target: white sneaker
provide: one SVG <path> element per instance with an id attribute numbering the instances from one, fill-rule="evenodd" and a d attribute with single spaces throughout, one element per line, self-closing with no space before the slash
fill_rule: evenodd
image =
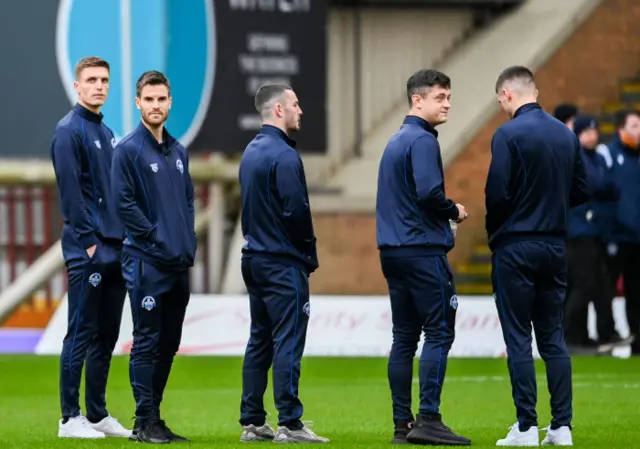
<path id="1" fill-rule="evenodd" d="M 117 419 L 111 416 L 107 416 L 106 418 L 97 423 L 93 423 L 89 422 L 92 428 L 103 433 L 106 436 L 127 438 L 131 435 L 132 431 L 125 428 L 121 425 Z"/>
<path id="2" fill-rule="evenodd" d="M 286 427 L 279 427 L 277 432 L 273 440 L 274 443 L 329 443 L 330 439 L 319 436 L 312 431 L 305 423 L 301 429 L 293 430 L 289 429 Z"/>
<path id="3" fill-rule="evenodd" d="M 542 445 L 563 446 L 572 446 L 572 433 L 571 429 L 567 426 L 563 426 L 556 429 L 546 428 L 542 430 L 547 430 L 547 433 L 545 437 L 542 442 Z"/>
<path id="4" fill-rule="evenodd" d="M 62 418 L 59 422 L 59 426 L 58 437 L 63 438 L 78 438 L 93 439 L 106 438 L 104 433 L 93 428 L 85 416 L 79 415 L 70 419 L 64 424 Z"/>
<path id="5" fill-rule="evenodd" d="M 510 427 L 510 430 L 506 437 L 497 441 L 495 446 L 524 447 L 532 447 L 539 446 L 539 432 L 537 426 L 530 427 L 527 431 L 523 432 L 519 431 L 519 424 L 517 423 Z"/>
<path id="6" fill-rule="evenodd" d="M 252 424 L 250 425 L 243 426 L 243 431 L 241 435 L 240 441 L 243 442 L 270 441 L 274 439 L 275 433 L 272 427 L 267 423 L 259 427 Z"/>

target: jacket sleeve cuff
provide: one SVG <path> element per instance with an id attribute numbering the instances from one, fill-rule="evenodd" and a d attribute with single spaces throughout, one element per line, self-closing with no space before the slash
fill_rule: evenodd
<path id="1" fill-rule="evenodd" d="M 456 205 L 452 200 L 449 209 L 446 209 L 447 218 L 451 220 L 457 220 L 459 217 L 459 211 Z"/>
<path id="2" fill-rule="evenodd" d="M 86 234 L 79 236 L 79 241 L 84 249 L 87 249 L 99 243 L 99 239 L 97 238 L 95 234 L 91 233 L 92 234 Z"/>

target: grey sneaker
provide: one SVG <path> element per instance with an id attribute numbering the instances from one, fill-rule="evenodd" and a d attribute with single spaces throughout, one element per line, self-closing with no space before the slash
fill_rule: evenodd
<path id="1" fill-rule="evenodd" d="M 258 427 L 252 424 L 250 425 L 243 426 L 243 431 L 240 440 L 242 442 L 249 442 L 270 441 L 274 439 L 275 433 L 272 427 L 267 423 L 263 425 Z"/>
<path id="2" fill-rule="evenodd" d="M 288 429 L 287 427 L 279 427 L 277 432 L 273 440 L 274 443 L 329 443 L 329 439 L 327 438 L 316 435 L 310 428 L 305 425 L 301 429 L 295 430 Z"/>

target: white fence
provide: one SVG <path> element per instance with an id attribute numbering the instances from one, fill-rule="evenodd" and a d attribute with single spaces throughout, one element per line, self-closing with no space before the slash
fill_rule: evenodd
<path id="1" fill-rule="evenodd" d="M 367 297 L 355 296 L 313 296 L 310 301 L 310 318 L 305 355 L 312 356 L 387 356 L 391 345 L 391 315 L 388 297 L 382 296 Z M 249 334 L 249 310 L 247 295 L 207 295 L 193 294 L 186 314 L 180 353 L 187 355 L 243 355 Z M 450 353 L 450 357 L 504 357 L 505 349 L 493 297 L 468 297 L 462 296 L 457 299 L 459 304 L 456 325 L 456 338 Z M 67 306 L 65 298 L 50 322 L 36 349 L 36 354 L 59 354 L 66 329 Z M 120 335 L 115 354 L 129 354 L 132 337 L 132 325 L 130 308 L 126 301 Z M 623 299 L 616 299 L 614 303 L 614 315 L 619 332 L 624 336 L 628 335 Z M 591 308 L 589 319 L 590 334 L 595 335 L 595 316 Z M 628 357 L 629 348 L 622 348 L 614 355 Z M 534 356 L 539 356 L 534 342 Z"/>

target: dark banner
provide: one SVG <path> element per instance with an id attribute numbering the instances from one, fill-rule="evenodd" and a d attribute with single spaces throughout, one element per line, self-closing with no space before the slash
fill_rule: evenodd
<path id="1" fill-rule="evenodd" d="M 145 70 L 160 69 L 166 73 L 172 85 L 173 104 L 166 126 L 170 133 L 194 152 L 222 151 L 228 153 L 240 153 L 260 128 L 260 120 L 252 104 L 255 92 L 262 83 L 285 82 L 292 85 L 299 97 L 303 111 L 302 129 L 295 137 L 301 152 L 324 152 L 326 148 L 326 30 L 327 0 L 134 0 L 105 2 L 100 11 L 100 20 L 96 21 L 96 0 L 22 0 L 0 2 L 0 60 L 5 61 L 0 76 L 0 94 L 2 111 L 0 157 L 49 157 L 49 148 L 55 126 L 78 99 L 73 85 L 75 63 L 84 56 L 95 55 L 108 60 L 111 66 L 111 84 L 108 98 L 101 111 L 118 140 L 134 130 L 141 118 L 134 102 L 136 80 Z M 95 34 L 99 39 L 86 39 Z"/>
<path id="2" fill-rule="evenodd" d="M 58 10 L 57 1 L 27 0 L 0 2 L 0 59 L 2 66 L 0 73 L 0 134 L 2 138 L 0 145 L 0 157 L 48 157 L 51 140 L 57 121 L 68 112 L 70 105 L 60 80 L 56 56 L 56 17 Z"/>
<path id="3" fill-rule="evenodd" d="M 213 92 L 204 123 L 191 146 L 191 151 L 208 151 L 241 152 L 260 128 L 260 118 L 254 107 L 254 96 L 257 89 L 264 83 L 283 82 L 291 85 L 298 96 L 303 113 L 300 132 L 293 136 L 297 142 L 299 151 L 318 153 L 326 151 L 326 37 L 327 0 L 216 0 L 214 9 L 216 36 L 216 62 Z"/>
<path id="4" fill-rule="evenodd" d="M 396 8 L 400 7 L 405 8 L 470 8 L 497 8 L 501 9 L 515 6 L 524 3 L 525 0 L 330 0 L 330 6 L 345 7 L 377 7 Z"/>

